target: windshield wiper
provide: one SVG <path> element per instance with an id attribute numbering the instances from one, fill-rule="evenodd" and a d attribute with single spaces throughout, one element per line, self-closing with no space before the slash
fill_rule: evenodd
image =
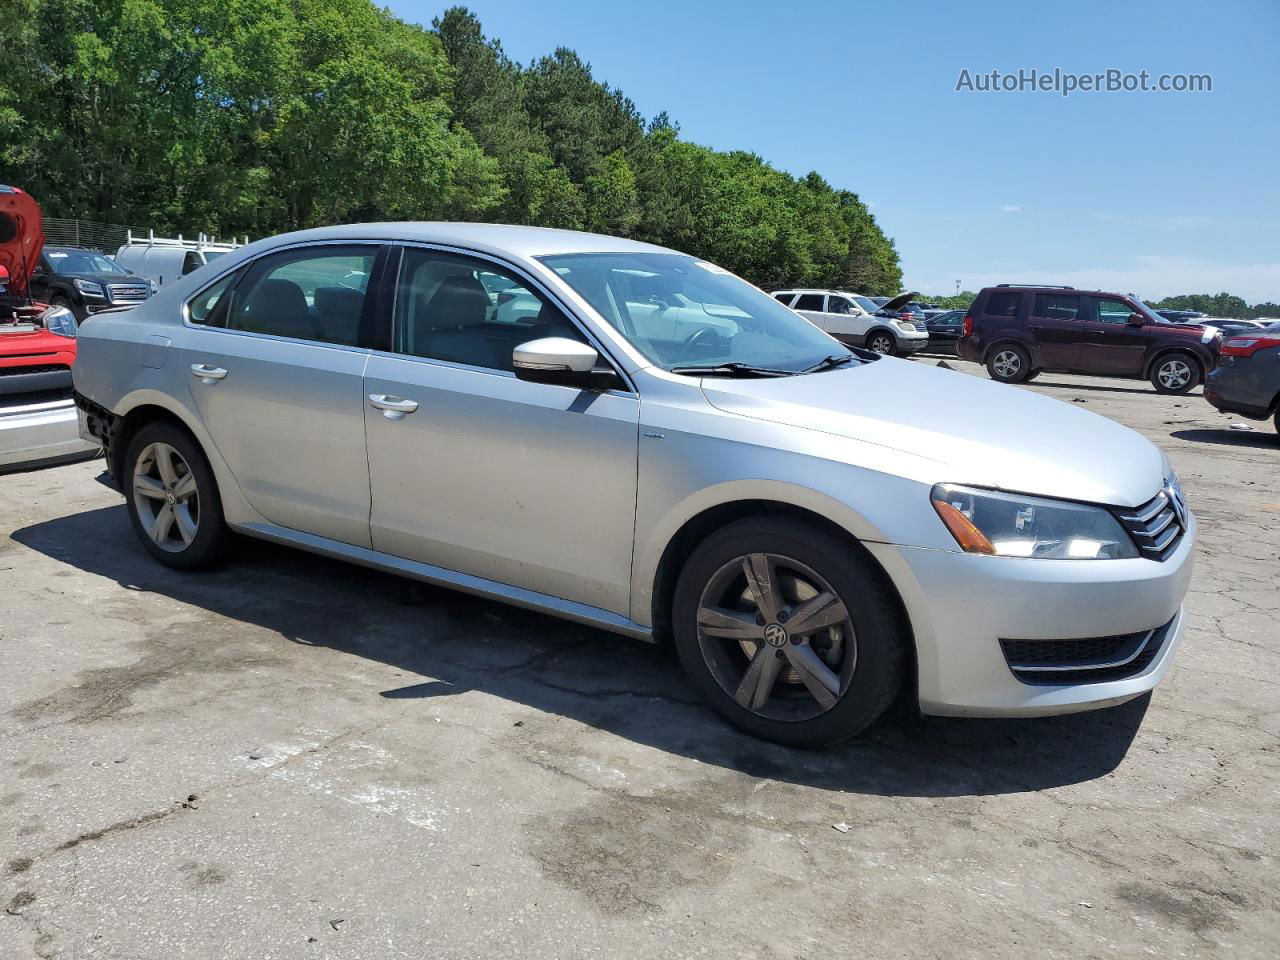
<path id="1" fill-rule="evenodd" d="M 774 377 L 793 376 L 797 371 L 760 367 L 738 362 L 729 362 L 724 364 L 700 366 L 678 366 L 670 369 L 671 373 L 699 376 L 716 376 L 749 378 L 754 377 Z"/>
<path id="2" fill-rule="evenodd" d="M 860 358 L 851 353 L 839 355 L 829 355 L 813 365 L 802 370 L 801 373 L 806 373 L 817 372 L 838 367 L 844 364 L 857 360 L 861 362 Z"/>

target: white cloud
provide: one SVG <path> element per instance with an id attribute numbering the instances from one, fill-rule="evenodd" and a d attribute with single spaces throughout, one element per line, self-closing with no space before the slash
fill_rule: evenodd
<path id="1" fill-rule="evenodd" d="M 1004 213 L 1019 213 L 1023 210 L 1021 206 L 1012 204 L 1008 204 L 1001 206 L 1000 210 Z"/>
<path id="2" fill-rule="evenodd" d="M 1194 258 L 1150 255 L 1134 257 L 1108 267 L 1049 269 L 1024 266 L 996 271 L 969 272 L 960 269 L 945 275 L 932 276 L 915 274 L 908 268 L 906 288 L 934 294 L 953 292 L 955 278 L 960 277 L 963 289 L 977 291 L 983 287 L 1005 282 L 1065 284 L 1082 289 L 1098 289 L 1123 293 L 1133 293 L 1152 301 L 1177 294 L 1226 292 L 1243 297 L 1249 302 L 1280 302 L 1280 262 L 1223 264 Z"/>

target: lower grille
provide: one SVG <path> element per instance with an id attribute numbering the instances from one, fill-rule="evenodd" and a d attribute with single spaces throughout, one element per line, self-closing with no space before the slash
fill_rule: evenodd
<path id="1" fill-rule="evenodd" d="M 0 410 L 32 405 L 72 399 L 73 393 L 71 386 L 66 387 L 35 391 L 18 394 L 0 395 Z"/>
<path id="2" fill-rule="evenodd" d="M 1145 671 L 1159 654 L 1176 618 L 1164 625 L 1150 630 L 1109 637 L 1066 640 L 1001 640 L 1000 644 L 1006 660 L 1015 677 L 1022 682 L 1031 685 L 1057 685 L 1102 682 L 1127 678 Z"/>
<path id="3" fill-rule="evenodd" d="M 43 364 L 45 365 L 23 366 L 12 366 L 0 367 L 0 377 L 31 374 L 38 373 L 50 373 L 64 371 L 68 369 L 65 364 Z"/>

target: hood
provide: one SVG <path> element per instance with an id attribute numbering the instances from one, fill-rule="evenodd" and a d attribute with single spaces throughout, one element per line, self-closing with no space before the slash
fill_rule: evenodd
<path id="1" fill-rule="evenodd" d="M 10 294 L 22 297 L 27 295 L 30 270 L 37 262 L 44 244 L 40 207 L 31 196 L 18 188 L 0 184 L 0 263 L 6 267 L 9 274 L 7 289 Z"/>
<path id="2" fill-rule="evenodd" d="M 919 293 L 915 291 L 903 293 L 890 299 L 880 307 L 880 311 L 890 311 L 895 312 L 900 311 L 902 307 L 911 302 L 919 297 Z"/>
<path id="3" fill-rule="evenodd" d="M 1164 478 L 1164 456 L 1150 441 L 1126 427 L 1074 405 L 956 371 L 893 358 L 884 358 L 857 366 L 795 377 L 730 380 L 708 377 L 701 382 L 705 397 L 717 409 L 746 417 L 822 432 L 903 453 L 937 464 L 922 471 L 934 482 L 948 482 L 1118 506 L 1138 506 L 1157 494 Z M 876 470 L 874 451 L 858 464 Z"/>

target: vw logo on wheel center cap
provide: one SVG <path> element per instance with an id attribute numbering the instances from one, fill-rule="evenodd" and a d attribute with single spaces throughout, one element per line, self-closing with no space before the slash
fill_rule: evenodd
<path id="1" fill-rule="evenodd" d="M 780 647 L 786 644 L 788 640 L 788 636 L 786 630 L 780 625 L 776 623 L 771 623 L 765 628 L 764 635 L 765 641 L 771 646 L 776 647 Z"/>

